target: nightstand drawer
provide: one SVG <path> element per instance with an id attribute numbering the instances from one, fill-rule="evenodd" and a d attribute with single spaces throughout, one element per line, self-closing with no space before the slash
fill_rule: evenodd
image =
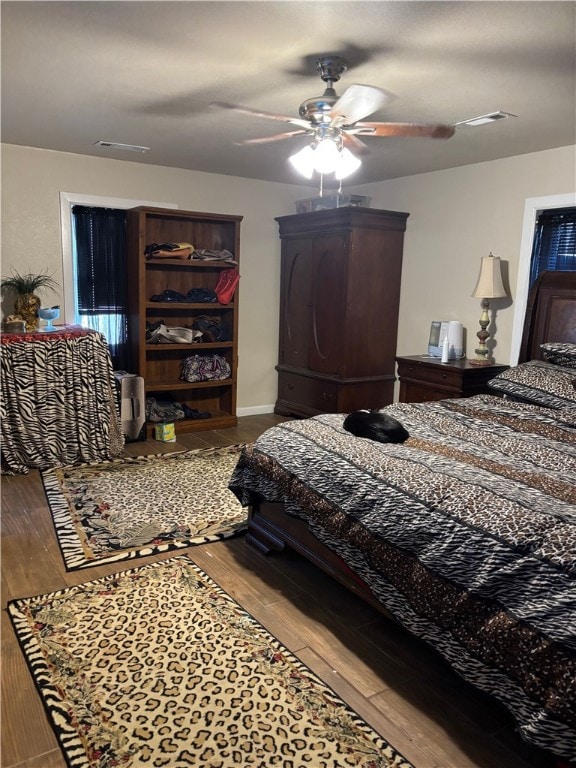
<path id="1" fill-rule="evenodd" d="M 404 402 L 417 403 L 422 402 L 443 400 L 444 399 L 461 397 L 461 393 L 456 390 L 443 390 L 415 382 L 413 383 L 405 380 L 400 382 L 400 394 L 399 401 Z"/>
<path id="2" fill-rule="evenodd" d="M 433 367 L 417 363 L 409 364 L 399 364 L 398 371 L 400 377 L 422 383 L 426 382 L 432 385 L 440 385 L 448 387 L 460 388 L 462 377 L 461 372 L 445 368 Z"/>

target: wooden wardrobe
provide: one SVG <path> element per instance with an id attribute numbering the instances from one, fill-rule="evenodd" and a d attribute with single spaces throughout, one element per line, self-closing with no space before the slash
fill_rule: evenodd
<path id="1" fill-rule="evenodd" d="M 393 402 L 396 347 L 404 233 L 408 213 L 356 207 L 344 207 L 277 218 L 281 240 L 281 294 L 278 374 L 279 384 L 275 413 L 305 417 L 324 412 L 344 412 L 365 408 L 379 408 Z"/>

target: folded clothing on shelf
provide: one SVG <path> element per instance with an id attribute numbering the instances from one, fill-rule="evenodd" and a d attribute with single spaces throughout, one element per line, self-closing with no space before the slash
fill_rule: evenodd
<path id="1" fill-rule="evenodd" d="M 201 412 L 175 400 L 168 395 L 161 398 L 151 396 L 147 397 L 145 402 L 146 420 L 152 422 L 159 423 L 163 422 L 167 423 L 180 420 L 187 418 L 192 419 L 202 419 L 211 418 L 210 412 Z"/>
<path id="2" fill-rule="evenodd" d="M 186 295 L 168 288 L 160 294 L 155 294 L 150 297 L 150 301 L 155 302 L 164 302 L 201 303 L 216 303 L 218 300 L 216 292 L 209 289 L 199 288 L 191 288 Z"/>
<path id="3" fill-rule="evenodd" d="M 225 261 L 232 264 L 237 264 L 231 252 L 225 249 L 219 251 L 206 249 L 194 249 L 192 253 L 192 258 L 195 260 Z"/>
<path id="4" fill-rule="evenodd" d="M 177 420 L 185 419 L 185 413 L 180 403 L 172 399 L 174 398 L 167 396 L 162 398 L 152 397 L 147 397 L 145 403 L 145 408 L 146 420 L 152 422 L 171 422 Z"/>
<path id="5" fill-rule="evenodd" d="M 228 249 L 214 250 L 203 248 L 195 248 L 191 243 L 185 242 L 180 243 L 152 243 L 145 246 L 145 255 L 146 259 L 159 258 L 167 258 L 187 260 L 190 259 L 206 261 L 224 261 L 231 264 L 238 264 L 232 253 Z"/>
<path id="6" fill-rule="evenodd" d="M 191 288 L 186 295 L 186 301 L 193 303 L 216 303 L 218 299 L 215 291 L 210 289 L 200 288 Z"/>
<path id="7" fill-rule="evenodd" d="M 161 244 L 153 243 L 145 246 L 145 256 L 147 259 L 156 258 L 190 259 L 193 251 L 194 251 L 194 246 L 189 243 L 165 243 Z"/>

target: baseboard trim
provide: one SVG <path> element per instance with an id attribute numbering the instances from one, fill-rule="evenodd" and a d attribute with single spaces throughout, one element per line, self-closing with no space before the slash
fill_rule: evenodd
<path id="1" fill-rule="evenodd" d="M 274 413 L 274 404 L 268 405 L 256 406 L 241 408 L 237 408 L 237 417 L 267 414 Z"/>

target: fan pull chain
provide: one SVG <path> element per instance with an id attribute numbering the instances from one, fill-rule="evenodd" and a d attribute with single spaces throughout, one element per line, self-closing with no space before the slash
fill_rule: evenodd
<path id="1" fill-rule="evenodd" d="M 319 196 L 322 197 L 323 197 L 323 175 L 321 172 L 320 177 L 320 187 Z"/>

